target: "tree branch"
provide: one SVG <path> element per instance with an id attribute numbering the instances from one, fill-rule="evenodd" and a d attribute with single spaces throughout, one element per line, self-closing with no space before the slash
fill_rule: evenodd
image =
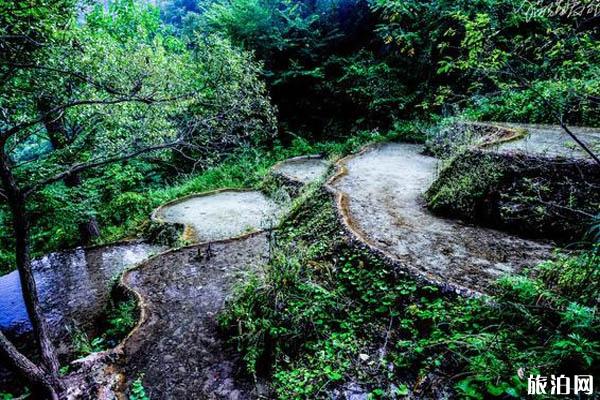
<path id="1" fill-rule="evenodd" d="M 77 174 L 90 169 L 113 163 L 122 161 L 136 157 L 140 155 L 156 151 L 171 148 L 180 145 L 184 143 L 181 139 L 173 142 L 142 148 L 132 152 L 101 160 L 96 160 L 85 163 L 76 164 L 67 170 L 39 182 L 23 190 L 24 196 L 28 196 L 34 192 L 47 185 L 60 181 L 69 176 Z"/>
<path id="2" fill-rule="evenodd" d="M 17 349 L 6 337 L 0 330 L 0 355 L 17 371 L 25 375 L 28 381 L 38 385 L 48 391 L 51 399 L 58 400 L 58 396 L 54 390 L 51 382 L 47 378 L 47 374 L 42 369 L 37 366 L 21 353 Z"/>
<path id="3" fill-rule="evenodd" d="M 111 86 L 100 82 L 84 74 L 77 71 L 65 70 L 57 68 L 35 64 L 13 63 L 6 62 L 4 63 L 0 63 L 0 65 L 5 65 L 11 68 L 30 69 L 35 69 L 50 72 L 54 72 L 60 74 L 69 76 L 91 85 L 113 95 L 124 96 L 131 95 L 135 91 L 127 92 L 122 92 L 117 90 Z"/>
<path id="4" fill-rule="evenodd" d="M 16 125 L 0 133 L 0 147 L 3 147 L 7 140 L 12 136 L 23 130 L 31 127 L 43 122 L 47 116 L 64 111 L 70 108 L 86 105 L 112 105 L 129 102 L 137 102 L 149 105 L 154 104 L 174 101 L 184 99 L 190 97 L 192 94 L 184 94 L 184 95 L 158 99 L 150 97 L 124 97 L 107 100 L 98 99 L 86 100 L 76 100 L 56 107 L 45 113 L 39 118 Z"/>

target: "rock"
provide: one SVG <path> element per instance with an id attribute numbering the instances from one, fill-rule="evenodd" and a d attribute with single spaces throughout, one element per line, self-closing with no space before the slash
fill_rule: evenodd
<path id="1" fill-rule="evenodd" d="M 344 393 L 344 400 L 368 400 L 368 392 L 364 390 L 361 386 L 356 383 L 351 383 L 346 386 Z"/>

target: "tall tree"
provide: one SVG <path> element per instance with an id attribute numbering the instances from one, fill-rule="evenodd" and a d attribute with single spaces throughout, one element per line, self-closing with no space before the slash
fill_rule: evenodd
<path id="1" fill-rule="evenodd" d="M 225 137 L 228 144 L 252 135 L 270 132 L 267 123 L 263 129 L 261 121 L 272 122 L 272 113 L 261 84 L 250 76 L 243 85 L 239 81 L 254 70 L 241 67 L 250 60 L 232 53 L 231 78 L 237 79 L 221 92 L 228 95 L 225 101 L 214 96 L 214 89 L 207 83 L 214 79 L 207 72 L 224 73 L 228 64 L 223 61 L 214 72 L 210 49 L 225 50 L 227 45 L 213 47 L 197 46 L 204 51 L 190 52 L 182 42 L 159 29 L 156 10 L 130 0 L 116 1 L 108 11 L 99 6 L 82 21 L 76 22 L 74 4 L 67 2 L 50 4 L 42 0 L 22 6 L 11 2 L 1 2 L 0 45 L 0 87 L 0 196 L 10 209 L 15 245 L 16 265 L 28 314 L 31 321 L 41 360 L 38 366 L 22 354 L 0 332 L 0 355 L 35 388 L 56 400 L 63 390 L 58 372 L 59 362 L 40 304 L 30 256 L 31 198 L 49 185 L 77 185 L 79 178 L 109 164 L 168 149 L 204 150 Z M 19 157 L 19 150 L 37 136 L 53 144 L 25 159 Z M 245 111 L 253 125 L 232 122 Z M 219 123 L 228 112 L 231 125 Z M 244 90 L 253 96 L 250 100 L 243 97 Z"/>

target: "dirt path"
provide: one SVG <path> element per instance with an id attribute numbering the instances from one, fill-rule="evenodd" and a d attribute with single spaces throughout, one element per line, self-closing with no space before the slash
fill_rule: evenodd
<path id="1" fill-rule="evenodd" d="M 391 143 L 373 147 L 339 162 L 342 173 L 330 182 L 330 186 L 338 192 L 338 207 L 350 230 L 356 237 L 384 254 L 402 269 L 438 285 L 459 291 L 483 292 L 494 279 L 504 274 L 511 273 L 548 258 L 552 249 L 549 245 L 521 239 L 495 230 L 467 226 L 455 221 L 436 217 L 427 211 L 421 199 L 423 192 L 429 187 L 435 176 L 437 160 L 420 154 L 420 147 L 416 145 Z"/>

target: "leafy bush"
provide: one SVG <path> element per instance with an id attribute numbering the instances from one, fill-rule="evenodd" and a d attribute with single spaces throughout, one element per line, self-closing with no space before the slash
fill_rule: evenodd
<path id="1" fill-rule="evenodd" d="M 106 349 L 105 340 L 100 337 L 95 337 L 91 339 L 88 336 L 84 331 L 77 329 L 72 333 L 72 340 L 74 352 L 75 357 L 79 358 L 84 357 L 92 353 L 102 351 Z"/>
<path id="2" fill-rule="evenodd" d="M 340 235 L 340 229 L 328 195 L 319 191 L 306 193 L 281 227 L 269 262 L 264 271 L 237 289 L 237 294 L 220 317 L 221 326 L 231 334 L 232 341 L 241 351 L 249 373 L 271 375 L 277 398 L 313 399 L 330 397 L 332 391 L 349 382 L 357 382 L 375 398 L 391 398 L 398 391 L 434 398 L 451 389 L 456 397 L 473 399 L 523 397 L 527 390 L 527 381 L 521 377 L 533 374 L 549 375 L 566 371 L 584 374 L 597 374 L 600 357 L 600 343 L 597 333 L 600 323 L 597 312 L 598 248 L 575 254 L 559 254 L 555 261 L 549 261 L 522 274 L 503 278 L 498 283 L 491 298 L 454 298 L 441 295 L 436 287 L 421 286 L 410 277 L 397 275 L 389 266 L 367 252 L 348 245 Z"/>
<path id="3" fill-rule="evenodd" d="M 142 382 L 143 376 L 141 376 L 133 382 L 130 391 L 129 400 L 150 400 L 150 398 L 146 393 L 145 389 Z"/>
<path id="4" fill-rule="evenodd" d="M 555 260 L 545 262 L 537 267 L 539 276 L 552 291 L 558 293 L 565 298 L 592 307 L 597 306 L 599 301 L 598 294 L 600 291 L 600 245 L 596 244 L 591 251 L 581 253 L 576 256 L 571 256 L 563 254 L 559 254 Z"/>
<path id="5" fill-rule="evenodd" d="M 556 123 L 554 109 L 547 104 L 552 104 L 561 110 L 567 121 L 572 121 L 573 124 L 588 126 L 600 126 L 600 113 L 593 101 L 588 99 L 600 90 L 600 81 L 593 79 L 563 79 L 565 80 L 537 81 L 532 84 L 533 88 L 520 90 L 508 88 L 498 95 L 474 97 L 472 103 L 464 112 L 465 117 L 472 120 L 520 122 L 535 123 Z M 576 99 L 566 94 L 570 92 L 577 93 Z"/>
<path id="6" fill-rule="evenodd" d="M 137 323 L 138 317 L 137 306 L 134 300 L 128 300 L 126 301 L 118 302 L 114 308 L 109 311 L 107 323 L 108 324 L 108 328 L 104 334 L 106 341 L 114 346 L 118 340 L 121 340 L 127 336 L 135 326 Z"/>

